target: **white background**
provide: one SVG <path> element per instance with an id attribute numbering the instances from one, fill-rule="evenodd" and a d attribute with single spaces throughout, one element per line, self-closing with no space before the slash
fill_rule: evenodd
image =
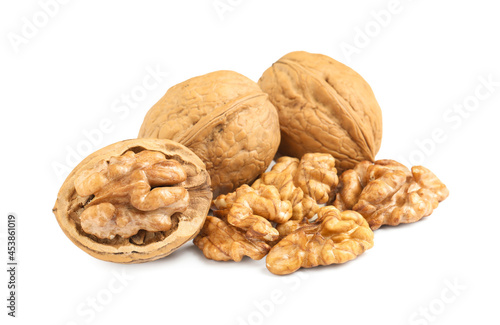
<path id="1" fill-rule="evenodd" d="M 7 272 L 0 277 L 0 323 L 15 324 L 188 324 L 314 324 L 499 324 L 500 285 L 498 255 L 498 185 L 500 76 L 499 9 L 494 0 L 446 1 L 302 1 L 227 0 L 181 1 L 65 1 L 48 16 L 37 1 L 1 1 L 0 14 L 1 200 L 1 262 L 6 265 L 6 219 L 9 211 L 18 214 L 18 256 L 19 264 L 18 319 L 6 317 Z M 207 260 L 190 242 L 166 259 L 139 265 L 118 265 L 94 259 L 73 245 L 60 229 L 51 211 L 59 188 L 72 166 L 76 150 L 94 150 L 120 140 L 136 137 L 144 115 L 169 87 L 190 77 L 221 69 L 235 70 L 257 81 L 263 71 L 281 56 L 296 49 L 326 54 L 354 68 L 370 83 L 383 110 L 384 132 L 382 147 L 377 157 L 423 164 L 437 174 L 452 193 L 429 218 L 414 224 L 376 230 L 374 247 L 356 260 L 340 266 L 318 267 L 286 277 L 274 276 L 265 267 L 265 261 L 217 262 Z M 150 69 L 160 69 L 163 75 L 147 91 L 141 86 Z M 429 140 L 437 128 L 444 137 L 438 142 Z M 94 143 L 86 149 L 86 134 L 94 134 Z M 110 125 L 100 138 L 97 133 L 101 123 Z M 494 82 L 488 93 L 480 80 Z M 231 6 L 219 13 L 214 4 Z M 132 96 L 132 103 L 124 104 L 122 96 Z M 390 16 L 377 13 L 393 10 Z"/>

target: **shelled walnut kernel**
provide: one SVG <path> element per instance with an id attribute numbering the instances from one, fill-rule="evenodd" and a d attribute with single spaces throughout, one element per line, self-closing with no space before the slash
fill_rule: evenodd
<path id="1" fill-rule="evenodd" d="M 323 265 L 337 264 L 344 263 L 355 258 L 373 246 L 373 233 L 365 219 L 359 213 L 352 211 L 341 212 L 333 206 L 326 206 L 319 209 L 317 219 L 310 223 L 306 222 L 298 223 L 296 229 L 285 237 L 271 249 L 266 259 L 267 268 L 274 274 L 282 275 L 292 273 L 302 267 L 307 268 Z"/>
<path id="2" fill-rule="evenodd" d="M 420 166 L 413 166 L 410 172 L 404 165 L 392 160 L 380 160 L 373 163 L 366 161 L 360 162 L 351 170 L 346 171 L 341 175 L 339 188 L 334 205 L 341 210 L 353 210 L 362 214 L 368 222 L 373 231 L 383 225 L 397 225 L 401 223 L 409 223 L 418 221 L 422 218 L 431 214 L 438 204 L 448 196 L 449 192 L 445 185 L 427 168 Z"/>
<path id="3" fill-rule="evenodd" d="M 290 201 L 282 201 L 278 190 L 274 187 L 261 184 L 255 188 L 244 185 L 240 187 L 234 192 L 220 196 L 214 200 L 214 216 L 208 216 L 204 226 L 194 242 L 203 252 L 206 257 L 213 260 L 226 261 L 231 260 L 240 261 L 245 255 L 257 260 L 265 256 L 274 243 L 279 237 L 278 231 L 274 228 L 272 223 L 284 223 L 292 217 L 292 207 Z"/>

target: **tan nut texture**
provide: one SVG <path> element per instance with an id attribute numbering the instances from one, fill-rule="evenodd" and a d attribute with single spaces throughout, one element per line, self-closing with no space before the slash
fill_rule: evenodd
<path id="1" fill-rule="evenodd" d="M 282 275 L 292 273 L 302 267 L 307 268 L 323 265 L 338 264 L 354 259 L 365 251 L 373 246 L 373 233 L 365 219 L 359 213 L 352 211 L 341 212 L 333 206 L 326 206 L 318 209 L 317 218 L 313 223 L 304 222 L 298 225 L 296 230 L 289 234 L 271 249 L 266 259 L 267 268 L 274 274 Z"/>
<path id="2" fill-rule="evenodd" d="M 361 76 L 350 68 L 325 55 L 308 53 L 299 51 L 285 55 L 264 72 L 258 83 L 263 91 L 269 94 L 269 98 L 278 110 L 282 138 L 279 152 L 285 155 L 301 158 L 305 153 L 320 152 L 332 154 L 337 161 L 337 168 L 343 171 L 354 167 L 356 163 L 365 160 L 373 161 L 381 145 L 382 131 L 382 117 L 381 110 L 369 85 Z"/>
<path id="3" fill-rule="evenodd" d="M 263 184 L 275 186 L 279 191 L 282 200 L 286 200 L 291 202 L 293 209 L 293 214 L 292 219 L 300 221 L 304 218 L 309 218 L 314 216 L 320 204 L 324 204 L 330 201 L 334 196 L 334 192 L 338 184 L 337 170 L 335 167 L 335 160 L 330 154 L 318 153 L 310 153 L 305 155 L 300 159 L 284 156 L 279 158 L 276 163 L 269 172 L 262 174 L 260 178 L 253 183 L 252 187 L 258 187 Z"/>
<path id="4" fill-rule="evenodd" d="M 220 261 L 240 261 L 245 255 L 255 260 L 263 258 L 268 252 L 279 237 L 278 231 L 274 228 L 272 223 L 284 223 L 292 217 L 292 207 L 290 201 L 281 201 L 279 191 L 274 186 L 261 185 L 256 188 L 252 188 L 247 185 L 243 185 L 235 191 L 227 195 L 222 195 L 214 200 L 214 216 L 208 216 L 204 226 L 199 235 L 195 238 L 194 242 L 203 252 L 207 258 Z"/>
<path id="5" fill-rule="evenodd" d="M 354 169 L 346 171 L 341 175 L 339 188 L 334 205 L 341 210 L 354 210 L 363 215 L 373 230 L 377 229 L 383 225 L 397 225 L 401 223 L 412 223 L 430 215 L 440 202 L 447 198 L 449 194 L 447 187 L 427 168 L 420 166 L 413 166 L 410 172 L 404 165 L 392 160 L 380 160 L 373 163 L 366 161 L 359 163 Z"/>
<path id="6" fill-rule="evenodd" d="M 264 93 L 255 82 L 233 71 L 217 71 L 190 79 L 172 87 L 147 113 L 139 133 L 139 138 L 158 138 L 174 140 L 190 148 L 203 160 L 210 174 L 214 196 L 227 193 L 246 183 L 253 181 L 260 173 L 264 172 L 272 160 L 279 146 L 280 136 L 278 117 L 276 110 Z"/>
<path id="7" fill-rule="evenodd" d="M 150 139 L 136 139 L 119 142 L 99 150 L 85 158 L 70 174 L 62 185 L 53 211 L 63 231 L 77 246 L 94 257 L 108 261 L 123 263 L 134 263 L 150 261 L 166 256 L 196 235 L 202 226 L 209 209 L 212 197 L 209 175 L 202 161 L 187 148 L 170 140 Z"/>

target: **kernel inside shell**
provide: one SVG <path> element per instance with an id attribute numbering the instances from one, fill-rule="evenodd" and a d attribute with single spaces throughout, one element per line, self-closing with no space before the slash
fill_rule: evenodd
<path id="1" fill-rule="evenodd" d="M 104 260 L 123 263 L 134 263 L 150 261 L 166 256 L 196 235 L 199 231 L 208 213 L 212 196 L 210 189 L 210 178 L 201 160 L 187 148 L 170 140 L 146 139 L 134 139 L 113 144 L 90 155 L 79 164 L 68 177 L 61 188 L 54 209 L 56 217 L 65 234 L 79 247 L 91 255 Z"/>

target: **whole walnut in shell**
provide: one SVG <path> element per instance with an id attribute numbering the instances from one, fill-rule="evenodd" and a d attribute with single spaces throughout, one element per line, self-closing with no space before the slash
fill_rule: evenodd
<path id="1" fill-rule="evenodd" d="M 170 140 L 150 139 L 135 139 L 116 143 L 99 150 L 85 158 L 70 174 L 61 187 L 53 211 L 63 231 L 77 246 L 94 257 L 108 261 L 123 263 L 134 263 L 150 261 L 166 256 L 183 244 L 197 235 L 204 222 L 209 209 L 212 197 L 209 176 L 202 161 L 189 149 Z"/>
<path id="2" fill-rule="evenodd" d="M 170 139 L 180 143 L 191 149 L 203 160 L 210 174 L 214 196 L 227 193 L 246 183 L 251 182 L 268 167 L 278 149 L 280 138 L 278 116 L 275 108 L 256 83 L 242 75 L 232 71 L 217 71 L 190 79 L 172 87 L 147 113 L 139 133 L 139 138 L 153 138 Z"/>
<path id="3" fill-rule="evenodd" d="M 369 85 L 361 76 L 350 68 L 325 55 L 302 52 L 293 52 L 284 56 L 265 71 L 259 81 L 260 88 L 269 95 L 270 100 L 278 110 L 282 138 L 279 150 L 282 154 L 299 158 L 308 153 L 331 153 L 337 161 L 336 166 L 341 170 L 353 168 L 356 163 L 365 160 L 373 161 L 381 145 L 382 131 L 382 117 L 381 110 Z"/>

